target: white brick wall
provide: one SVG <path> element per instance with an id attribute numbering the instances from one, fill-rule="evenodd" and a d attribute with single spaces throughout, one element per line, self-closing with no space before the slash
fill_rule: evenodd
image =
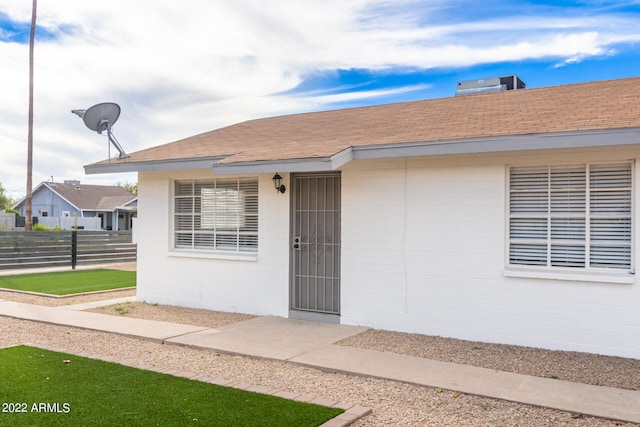
<path id="1" fill-rule="evenodd" d="M 355 162 L 345 167 L 342 173 L 343 197 L 342 228 L 342 322 L 384 329 L 476 340 L 619 355 L 640 358 L 640 285 L 505 277 L 506 207 L 506 165 L 516 163 L 576 162 L 594 158 L 569 152 L 551 157 L 541 152 L 531 156 L 454 158 Z M 637 152 L 598 153 L 597 160 L 624 160 L 635 157 Z"/>
<path id="2" fill-rule="evenodd" d="M 204 179 L 212 177 L 210 169 L 192 172 L 171 173 L 139 173 L 139 195 L 138 218 L 135 225 L 135 239 L 138 244 L 138 298 L 146 302 L 237 312 L 282 316 L 288 316 L 288 194 L 276 194 L 270 175 L 259 176 L 259 254 L 253 259 L 232 260 L 199 254 L 178 253 L 170 250 L 171 220 L 171 190 L 174 179 Z"/>
<path id="3" fill-rule="evenodd" d="M 342 169 L 342 323 L 371 326 L 376 328 L 485 341 L 600 353 L 640 358 L 640 283 L 599 283 L 580 280 L 558 280 L 505 277 L 506 207 L 506 166 L 516 164 L 572 163 L 599 160 L 626 160 L 640 157 L 640 153 L 629 149 L 583 151 L 529 152 L 524 155 L 488 155 L 350 162 Z M 169 248 L 172 179 L 211 178 L 210 169 L 180 173 L 158 172 L 139 173 L 139 213 L 134 228 L 134 237 L 138 244 L 138 295 L 148 302 L 287 317 L 289 300 L 289 176 L 284 174 L 287 194 L 279 194 L 272 188 L 271 174 L 259 175 L 259 254 L 253 261 L 174 256 Z M 635 212 L 635 225 L 640 225 L 640 216 Z M 636 169 L 636 183 L 640 174 Z"/>

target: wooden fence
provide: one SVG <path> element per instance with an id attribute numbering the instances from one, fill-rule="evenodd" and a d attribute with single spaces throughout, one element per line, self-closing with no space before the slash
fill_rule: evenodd
<path id="1" fill-rule="evenodd" d="M 35 268 L 59 266 L 70 266 L 105 263 L 131 262 L 136 261 L 137 250 L 135 245 L 132 241 L 132 231 L 73 231 L 36 231 L 26 232 L 22 231 L 0 232 L 0 269 L 12 269 Z"/>

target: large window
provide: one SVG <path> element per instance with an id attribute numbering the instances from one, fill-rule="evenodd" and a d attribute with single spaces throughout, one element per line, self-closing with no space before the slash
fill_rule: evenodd
<path id="1" fill-rule="evenodd" d="M 631 270 L 632 265 L 632 166 L 629 162 L 628 163 L 602 164 L 529 167 L 512 167 L 509 174 L 509 264 L 516 266 L 551 267 L 588 270 L 609 269 Z"/>
<path id="2" fill-rule="evenodd" d="M 190 180 L 175 182 L 174 197 L 174 248 L 179 249 L 192 249 L 233 252 L 257 252 L 258 240 L 258 179 L 243 179 Z"/>

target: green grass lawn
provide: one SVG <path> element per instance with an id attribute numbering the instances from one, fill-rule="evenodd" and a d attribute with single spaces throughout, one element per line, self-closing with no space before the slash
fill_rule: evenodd
<path id="1" fill-rule="evenodd" d="M 298 427 L 317 426 L 340 414 L 343 410 L 283 399 L 276 397 L 219 386 L 169 375 L 127 367 L 122 365 L 25 346 L 18 346 L 0 350 L 0 364 L 2 371 L 0 378 L 0 426 L 195 426 L 293 426 Z"/>
<path id="2" fill-rule="evenodd" d="M 0 276 L 0 288 L 29 291 L 57 295 L 65 295 L 88 292 L 132 287 L 136 286 L 136 271 L 130 271 L 99 269 L 93 270 L 76 270 L 64 272 L 39 273 L 7 276 Z"/>

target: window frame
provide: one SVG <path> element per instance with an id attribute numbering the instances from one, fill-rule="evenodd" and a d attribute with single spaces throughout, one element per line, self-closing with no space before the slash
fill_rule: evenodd
<path id="1" fill-rule="evenodd" d="M 208 257 L 251 260 L 256 258 L 259 248 L 259 181 L 258 177 L 242 177 L 176 179 L 171 181 L 170 204 L 171 217 L 169 235 L 169 248 L 172 256 Z M 196 187 L 213 193 L 208 202 L 204 201 L 203 192 L 196 196 Z M 179 194 L 177 187 L 181 185 L 191 185 L 191 194 Z M 218 209 L 217 203 L 221 200 L 214 194 L 220 191 L 227 196 Z M 241 200 L 233 200 L 233 192 L 243 195 Z M 185 237 L 186 244 L 179 244 L 179 236 Z M 203 216 L 203 208 L 208 208 L 209 216 Z M 241 204 L 234 210 L 233 203 Z M 179 229 L 187 226 L 191 229 Z M 197 243 L 200 237 L 201 244 Z M 185 202 L 180 204 L 178 200 Z"/>
<path id="2" fill-rule="evenodd" d="M 605 161 L 604 162 L 556 163 L 517 165 L 506 166 L 505 253 L 505 276 L 512 277 L 550 278 L 573 280 L 600 281 L 622 283 L 632 283 L 635 270 L 635 160 Z M 547 168 L 546 212 L 537 217 L 545 221 L 544 230 L 545 238 L 531 244 L 546 247 L 545 265 L 528 264 L 524 262 L 512 263 L 514 252 L 512 245 L 516 244 L 527 245 L 526 239 L 512 237 L 512 227 L 514 219 L 534 218 L 536 215 L 513 212 L 513 193 L 518 191 L 513 187 L 512 170 L 521 168 L 540 169 Z M 552 213 L 552 169 L 560 170 L 581 167 L 585 167 L 584 184 L 584 213 L 567 210 L 565 214 Z M 584 245 L 583 266 L 563 266 L 553 265 L 552 246 L 557 245 L 564 240 L 553 237 L 552 222 L 560 217 L 583 219 L 584 236 L 582 243 Z M 595 241 L 590 232 L 597 227 L 598 221 L 618 218 L 623 225 L 628 219 L 628 242 L 621 238 L 626 233 L 622 231 L 616 236 L 619 240 L 618 245 L 629 253 L 629 265 L 621 268 L 594 266 L 590 265 L 597 259 L 593 250 L 599 246 L 607 248 L 616 247 L 616 243 Z M 602 190 L 591 186 L 591 175 L 593 170 L 599 167 L 612 167 L 618 165 L 628 165 L 630 185 L 626 186 L 615 186 Z M 594 212 L 591 206 L 593 200 L 597 201 L 601 191 L 620 192 L 628 191 L 628 213 L 610 215 Z M 571 245 L 580 246 L 580 240 L 563 239 Z M 622 200 L 622 205 L 627 207 L 625 199 L 615 199 L 615 201 Z M 553 191 L 560 189 L 569 192 L 568 188 L 558 187 Z"/>

